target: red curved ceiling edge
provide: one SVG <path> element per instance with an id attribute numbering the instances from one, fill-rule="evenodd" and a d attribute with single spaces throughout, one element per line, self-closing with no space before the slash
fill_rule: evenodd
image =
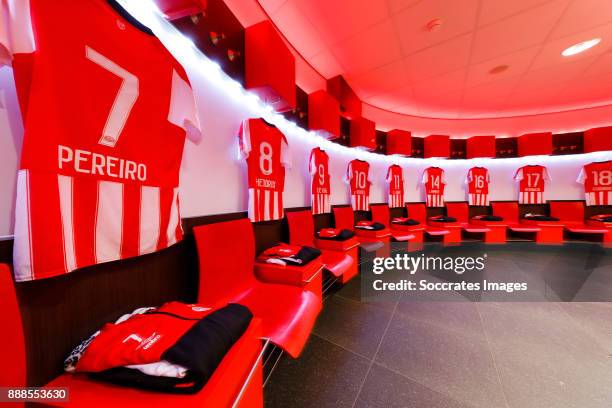
<path id="1" fill-rule="evenodd" d="M 608 103 L 595 106 L 576 108 L 530 114 L 518 115 L 495 116 L 477 117 L 445 118 L 443 117 L 425 116 L 414 114 L 407 114 L 380 107 L 367 102 L 361 101 L 361 103 L 391 114 L 422 119 L 437 120 L 469 121 L 474 120 L 487 120 L 521 118 L 525 118 L 548 115 L 582 111 L 612 106 L 612 104 Z M 304 62 L 315 72 L 322 78 L 326 80 L 328 79 L 316 69 L 304 55 L 292 44 L 271 18 L 269 14 L 261 4 L 259 0 L 254 0 L 254 1 L 265 16 L 295 53 L 299 55 Z"/>

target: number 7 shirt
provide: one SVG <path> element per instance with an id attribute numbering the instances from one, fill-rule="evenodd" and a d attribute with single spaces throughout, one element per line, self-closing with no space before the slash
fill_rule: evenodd
<path id="1" fill-rule="evenodd" d="M 519 168 L 513 178 L 519 183 L 519 204 L 544 204 L 545 181 L 550 181 L 547 170 L 544 166 L 536 165 L 529 165 Z"/>
<path id="2" fill-rule="evenodd" d="M 142 25 L 112 0 L 32 0 L 12 1 L 2 0 L 2 14 L 0 23 L 0 56 L 4 64 L 12 64 L 21 105 L 25 132 L 17 186 L 14 259 L 15 279 L 21 281 L 60 275 L 85 266 L 145 254 L 170 246 L 182 238 L 178 201 L 179 169 L 186 135 L 198 139 L 200 126 L 190 84 L 182 67 L 148 28 Z"/>
<path id="3" fill-rule="evenodd" d="M 241 156 L 246 159 L 248 170 L 248 216 L 254 222 L 283 219 L 283 195 L 285 179 L 285 168 L 290 167 L 290 158 L 287 140 L 280 130 L 259 118 L 246 120 L 242 123 L 239 134 Z"/>

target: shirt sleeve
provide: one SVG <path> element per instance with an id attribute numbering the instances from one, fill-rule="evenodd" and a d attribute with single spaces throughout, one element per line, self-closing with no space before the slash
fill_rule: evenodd
<path id="1" fill-rule="evenodd" d="M 390 182 L 392 177 L 392 170 L 393 166 L 390 166 L 387 171 L 386 178 L 384 179 L 388 182 Z"/>
<path id="2" fill-rule="evenodd" d="M 428 170 L 430 169 L 425 169 L 423 172 L 421 182 L 423 183 L 421 184 L 426 184 L 428 180 Z"/>
<path id="3" fill-rule="evenodd" d="M 250 122 L 248 118 L 242 122 L 238 133 L 239 143 L 239 158 L 247 159 L 250 153 L 252 147 L 250 133 Z"/>
<path id="4" fill-rule="evenodd" d="M 200 121 L 194 95 L 191 86 L 187 80 L 183 78 L 176 71 L 173 71 L 171 97 L 170 104 L 170 108 L 168 116 L 168 121 L 182 128 L 186 131 L 186 135 L 188 139 L 195 143 L 199 143 L 202 135 Z"/>
<path id="5" fill-rule="evenodd" d="M 1 7 L 0 20 L 0 65 L 11 65 L 12 61 L 13 55 L 21 53 L 33 53 L 36 49 L 32 26 L 29 0 L 0 0 Z"/>
<path id="6" fill-rule="evenodd" d="M 444 170 L 441 170 L 441 180 L 442 184 L 446 185 L 446 181 L 445 172 Z"/>
<path id="7" fill-rule="evenodd" d="M 308 167 L 309 174 L 314 175 L 316 172 L 315 153 L 315 149 L 313 149 L 310 154 L 309 163 L 309 169 Z"/>
<path id="8" fill-rule="evenodd" d="M 352 178 L 352 160 L 347 166 L 347 171 L 344 179 L 345 183 L 349 184 Z"/>
<path id="9" fill-rule="evenodd" d="M 465 184 L 469 184 L 472 180 L 472 171 L 473 170 L 469 169 L 464 182 Z"/>
<path id="10" fill-rule="evenodd" d="M 546 168 L 547 167 L 543 167 L 542 171 L 543 175 L 543 179 L 546 181 L 552 181 Z"/>
<path id="11" fill-rule="evenodd" d="M 580 172 L 576 181 L 578 182 L 576 183 L 584 184 L 586 180 L 586 172 L 584 168 L 583 166 Z"/>
<path id="12" fill-rule="evenodd" d="M 523 175 L 523 169 L 522 167 L 518 169 L 514 176 L 514 180 L 517 181 L 518 181 L 522 180 L 524 176 Z"/>
<path id="13" fill-rule="evenodd" d="M 291 168 L 292 164 L 292 162 L 288 142 L 284 136 L 282 137 L 281 146 L 281 164 L 287 169 Z"/>

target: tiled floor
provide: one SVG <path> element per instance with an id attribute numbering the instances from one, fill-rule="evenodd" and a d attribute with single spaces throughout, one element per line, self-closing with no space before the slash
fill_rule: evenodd
<path id="1" fill-rule="evenodd" d="M 324 308 L 303 355 L 297 361 L 283 357 L 265 389 L 266 407 L 380 407 L 455 408 L 472 407 L 495 408 L 612 408 L 612 303 L 567 303 L 535 302 L 531 303 L 405 302 L 398 298 L 383 302 L 360 302 L 360 279 L 355 279 L 326 300 Z M 557 253 L 554 258 L 544 255 L 526 258 L 508 253 L 498 259 L 501 265 L 538 268 L 544 262 L 564 262 Z M 612 281 L 612 266 L 608 258 L 593 266 L 598 279 L 586 282 L 591 285 Z"/>

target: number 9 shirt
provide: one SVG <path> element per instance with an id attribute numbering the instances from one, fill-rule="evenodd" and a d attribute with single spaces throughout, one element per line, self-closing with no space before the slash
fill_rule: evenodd
<path id="1" fill-rule="evenodd" d="M 248 206 L 248 216 L 254 222 L 283 219 L 283 195 L 285 179 L 285 168 L 290 168 L 290 162 L 288 144 L 286 139 L 282 132 L 274 126 L 267 123 L 262 119 L 248 119 L 242 123 L 239 133 L 240 150 L 242 157 L 246 159 L 248 170 L 248 189 L 249 193 Z"/>
<path id="2" fill-rule="evenodd" d="M 193 95 L 185 71 L 151 31 L 134 19 L 113 0 L 32 0 L 12 1 L 2 0 L 2 14 L 0 24 L 0 56 L 2 64 L 12 64 L 21 106 L 25 132 L 17 188 L 14 260 L 15 279 L 19 281 L 55 276 L 89 265 L 149 253 L 169 246 L 182 238 L 178 201 L 179 172 L 185 135 L 198 139 L 200 126 Z"/>

